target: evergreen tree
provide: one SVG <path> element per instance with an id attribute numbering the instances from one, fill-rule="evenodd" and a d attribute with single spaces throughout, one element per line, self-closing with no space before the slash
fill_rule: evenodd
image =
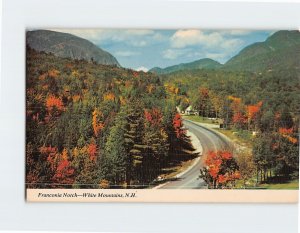
<path id="1" fill-rule="evenodd" d="M 127 167 L 127 172 L 126 176 L 127 182 L 125 183 L 129 184 L 129 181 L 132 179 L 139 181 L 142 173 L 143 154 L 143 150 L 146 148 L 142 141 L 144 129 L 143 108 L 137 101 L 133 101 L 133 102 L 129 104 L 123 109 L 121 109 L 121 113 L 123 110 L 126 114 L 126 124 L 124 136 L 126 146 L 126 150 L 128 154 Z"/>
<path id="2" fill-rule="evenodd" d="M 126 173 L 128 157 L 128 154 L 126 150 L 126 146 L 124 134 L 125 134 L 126 121 L 120 116 L 116 118 L 116 124 L 111 128 L 110 133 L 108 137 L 107 142 L 105 145 L 105 154 L 106 164 L 110 168 L 107 175 L 109 180 L 111 180 L 115 185 L 119 185 L 121 181 L 125 181 L 126 177 Z"/>

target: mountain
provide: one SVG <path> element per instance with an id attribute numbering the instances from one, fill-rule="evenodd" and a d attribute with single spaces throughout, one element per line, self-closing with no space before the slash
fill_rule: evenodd
<path id="1" fill-rule="evenodd" d="M 262 42 L 255 43 L 243 49 L 235 56 L 225 63 L 223 68 L 229 70 L 237 70 L 250 71 L 254 72 L 267 70 L 278 69 L 300 68 L 300 31 L 284 31 L 279 31 L 275 33 L 266 39 L 266 41 Z"/>
<path id="2" fill-rule="evenodd" d="M 71 34 L 58 32 L 47 30 L 37 30 L 35 31 L 28 31 L 26 34 L 26 42 L 28 46 L 38 51 L 43 51 L 47 53 L 52 53 L 57 56 L 66 58 L 67 57 L 74 59 L 82 59 L 90 61 L 93 60 L 99 64 L 120 66 L 116 58 L 109 53 L 101 49 L 91 42 L 85 39 L 75 36 Z"/>
<path id="3" fill-rule="evenodd" d="M 187 63 L 182 63 L 177 65 L 171 66 L 164 68 L 155 67 L 149 70 L 151 72 L 159 74 L 165 74 L 177 71 L 184 70 L 204 69 L 217 69 L 223 66 L 222 65 L 222 64 L 214 60 L 208 58 L 204 58 L 193 62 Z"/>

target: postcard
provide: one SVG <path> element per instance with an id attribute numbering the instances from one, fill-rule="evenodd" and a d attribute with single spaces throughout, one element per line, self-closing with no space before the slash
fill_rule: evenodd
<path id="1" fill-rule="evenodd" d="M 26 185 L 27 201 L 38 202 L 277 202 L 297 202 L 299 185 L 299 108 L 300 88 L 299 84 L 300 32 L 296 30 L 250 30 L 146 29 L 49 28 L 45 29 L 27 29 L 26 37 Z"/>

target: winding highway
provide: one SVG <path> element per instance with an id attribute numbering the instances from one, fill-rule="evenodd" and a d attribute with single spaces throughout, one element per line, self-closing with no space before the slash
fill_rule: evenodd
<path id="1" fill-rule="evenodd" d="M 159 188 L 166 189 L 196 189 L 207 188 L 206 184 L 203 180 L 198 178 L 200 173 L 200 169 L 203 165 L 204 160 L 203 156 L 205 156 L 207 152 L 211 151 L 224 150 L 232 150 L 233 148 L 232 143 L 228 139 L 216 132 L 210 129 L 198 124 L 188 120 L 184 120 L 184 126 L 199 139 L 202 146 L 203 151 L 201 157 L 194 166 L 181 176 L 178 178 L 168 182 Z"/>

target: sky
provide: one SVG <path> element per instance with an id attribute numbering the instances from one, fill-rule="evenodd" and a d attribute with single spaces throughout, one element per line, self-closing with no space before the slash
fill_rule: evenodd
<path id="1" fill-rule="evenodd" d="M 154 67 L 160 67 L 162 68 L 173 65 L 190 62 L 204 58 L 211 58 L 223 64 L 238 53 L 243 48 L 256 42 L 265 41 L 267 37 L 274 33 L 274 31 L 269 31 L 229 30 L 211 30 L 189 29 L 167 30 L 135 29 L 52 29 L 52 30 L 69 33 L 86 39 L 92 42 L 102 49 L 110 53 L 115 57 L 123 67 L 146 71 Z"/>

